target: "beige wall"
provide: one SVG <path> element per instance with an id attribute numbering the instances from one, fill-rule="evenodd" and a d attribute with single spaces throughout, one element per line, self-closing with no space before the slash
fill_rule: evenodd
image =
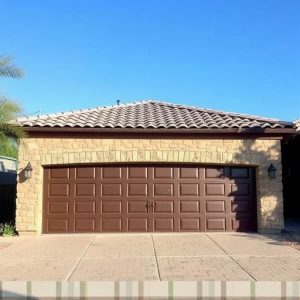
<path id="1" fill-rule="evenodd" d="M 281 156 L 280 141 L 267 139 L 252 140 L 222 139 L 215 140 L 209 139 L 133 139 L 65 138 L 27 138 L 22 140 L 19 153 L 19 170 L 23 169 L 29 161 L 33 168 L 33 174 L 31 179 L 18 184 L 16 226 L 19 233 L 41 233 L 42 224 L 43 182 L 43 166 L 49 165 L 83 163 L 128 162 L 180 162 L 210 164 L 249 165 L 257 167 L 257 183 L 258 227 L 259 231 L 279 231 L 283 226 L 283 206 L 281 174 Z M 268 178 L 267 169 L 271 162 L 277 167 L 277 178 L 273 180 Z"/>

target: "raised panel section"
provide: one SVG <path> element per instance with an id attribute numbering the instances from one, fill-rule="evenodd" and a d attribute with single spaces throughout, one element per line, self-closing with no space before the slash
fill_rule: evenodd
<path id="1" fill-rule="evenodd" d="M 236 183 L 231 185 L 231 196 L 245 196 L 249 195 L 250 190 L 249 185 L 248 183 Z"/>
<path id="2" fill-rule="evenodd" d="M 205 177 L 208 178 L 220 178 L 220 179 L 224 178 L 224 168 L 216 167 L 210 167 L 205 169 Z"/>
<path id="3" fill-rule="evenodd" d="M 117 178 L 120 179 L 121 177 L 122 172 L 120 167 L 103 167 L 102 170 L 102 178 L 105 179 Z"/>
<path id="4" fill-rule="evenodd" d="M 169 167 L 158 167 L 154 168 L 154 178 L 173 178 L 173 168 Z"/>
<path id="5" fill-rule="evenodd" d="M 121 184 L 117 184 L 110 183 L 112 184 L 102 184 L 102 196 L 121 196 L 122 187 Z"/>
<path id="6" fill-rule="evenodd" d="M 102 213 L 121 213 L 121 202 L 119 201 L 103 201 L 102 204 Z"/>
<path id="7" fill-rule="evenodd" d="M 95 231 L 95 221 L 94 219 L 82 218 L 76 218 L 75 221 L 75 231 L 86 232 L 91 232 Z"/>
<path id="8" fill-rule="evenodd" d="M 180 204 L 180 212 L 183 213 L 198 213 L 199 211 L 199 202 L 197 201 L 181 201 Z"/>
<path id="9" fill-rule="evenodd" d="M 185 168 L 183 167 L 181 168 L 180 169 L 180 178 L 198 178 L 198 168 L 192 168 L 194 167 L 189 168 Z"/>
<path id="10" fill-rule="evenodd" d="M 180 230 L 185 231 L 196 231 L 200 230 L 200 219 L 196 218 L 181 218 L 180 221 Z"/>
<path id="11" fill-rule="evenodd" d="M 147 231 L 148 229 L 148 222 L 147 218 L 128 218 L 128 227 L 128 231 Z"/>
<path id="12" fill-rule="evenodd" d="M 76 168 L 76 178 L 81 179 L 81 178 L 84 179 L 94 179 L 95 177 L 95 168 L 93 167 L 79 167 L 81 168 Z"/>
<path id="13" fill-rule="evenodd" d="M 226 230 L 225 223 L 226 225 L 226 221 L 225 218 L 207 218 L 206 221 L 206 226 L 207 230 L 225 231 Z"/>
<path id="14" fill-rule="evenodd" d="M 234 178 L 249 178 L 249 168 L 231 168 L 231 177 Z"/>
<path id="15" fill-rule="evenodd" d="M 154 196 L 172 196 L 173 194 L 173 184 L 163 183 L 161 184 L 154 184 Z"/>
<path id="16" fill-rule="evenodd" d="M 69 168 L 59 168 L 57 169 L 51 169 L 49 173 L 51 179 L 68 179 L 69 177 Z"/>
<path id="17" fill-rule="evenodd" d="M 156 201 L 154 205 L 154 212 L 157 213 L 173 213 L 173 201 Z"/>
<path id="18" fill-rule="evenodd" d="M 147 196 L 147 187 L 148 187 L 147 183 L 132 183 L 128 184 L 128 195 L 131 196 Z"/>
<path id="19" fill-rule="evenodd" d="M 174 219 L 172 218 L 154 218 L 154 230 L 157 231 L 173 231 L 174 229 Z"/>
<path id="20" fill-rule="evenodd" d="M 211 201 L 206 201 L 206 212 L 209 213 L 225 213 L 225 201 L 221 201 L 209 200 Z"/>
<path id="21" fill-rule="evenodd" d="M 128 213 L 147 213 L 146 201 L 129 201 L 128 204 Z"/>
<path id="22" fill-rule="evenodd" d="M 75 195 L 78 196 L 90 196 L 94 197 L 95 196 L 95 192 L 96 188 L 95 184 L 76 184 L 75 187 Z"/>
<path id="23" fill-rule="evenodd" d="M 112 232 L 117 231 L 121 231 L 122 229 L 122 223 L 121 218 L 102 218 L 101 221 L 102 224 L 101 225 L 102 231 Z"/>
<path id="24" fill-rule="evenodd" d="M 69 223 L 68 219 L 52 219 L 48 220 L 48 231 L 51 232 L 68 232 L 68 227 Z"/>
<path id="25" fill-rule="evenodd" d="M 49 205 L 48 209 L 49 213 L 66 213 L 64 214 L 68 213 L 68 202 L 50 202 Z"/>
<path id="26" fill-rule="evenodd" d="M 249 201 L 236 201 L 232 202 L 232 212 L 251 212 L 251 209 Z"/>
<path id="27" fill-rule="evenodd" d="M 253 230 L 253 222 L 251 218 L 249 217 L 240 217 L 236 219 L 231 219 L 232 225 L 232 230 L 239 231 L 249 231 Z"/>
<path id="28" fill-rule="evenodd" d="M 205 184 L 205 191 L 206 195 L 211 196 L 225 195 L 225 184 L 219 183 L 215 184 L 211 183 L 207 184 Z"/>
<path id="29" fill-rule="evenodd" d="M 49 187 L 49 196 L 69 196 L 69 184 L 63 183 L 51 183 Z"/>
<path id="30" fill-rule="evenodd" d="M 183 196 L 198 196 L 199 192 L 199 185 L 195 183 L 188 184 L 184 183 L 185 184 L 180 184 L 180 195 Z"/>
<path id="31" fill-rule="evenodd" d="M 91 201 L 76 201 L 75 204 L 75 213 L 90 213 L 94 214 L 95 212 L 95 202 Z"/>
<path id="32" fill-rule="evenodd" d="M 128 170 L 128 177 L 130 178 L 143 179 L 147 178 L 147 168 L 143 167 L 129 167 Z"/>

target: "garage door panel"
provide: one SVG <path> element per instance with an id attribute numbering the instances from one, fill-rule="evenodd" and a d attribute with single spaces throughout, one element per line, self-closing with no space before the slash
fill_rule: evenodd
<path id="1" fill-rule="evenodd" d="M 56 167 L 46 168 L 44 175 L 45 184 L 43 212 L 43 232 L 49 233 L 78 232 L 112 232 L 181 231 L 247 231 L 255 229 L 256 224 L 255 213 L 256 208 L 255 199 L 255 181 L 253 169 L 245 167 L 210 166 L 186 165 L 179 166 L 173 165 L 156 166 L 146 165 L 114 165 L 94 166 Z"/>
<path id="2" fill-rule="evenodd" d="M 184 167 L 180 168 L 180 172 L 179 172 L 181 180 L 182 179 L 195 179 L 199 178 L 199 168 L 197 167 Z"/>
<path id="3" fill-rule="evenodd" d="M 96 175 L 96 168 L 94 167 L 82 167 L 78 168 L 75 168 L 75 178 L 78 179 L 94 179 Z"/>
<path id="4" fill-rule="evenodd" d="M 225 200 L 209 200 L 211 201 L 206 201 L 206 213 L 225 213 Z"/>
<path id="5" fill-rule="evenodd" d="M 185 201 L 180 201 L 180 213 L 196 213 L 200 212 L 200 208 L 199 201 L 192 201 L 189 200 Z"/>
<path id="6" fill-rule="evenodd" d="M 48 232 L 61 232 L 61 233 L 65 232 L 69 232 L 69 219 L 67 218 L 63 218 L 61 219 L 49 219 L 47 222 L 47 226 Z"/>
<path id="7" fill-rule="evenodd" d="M 128 179 L 146 179 L 148 175 L 148 169 L 145 167 L 129 167 L 128 170 Z"/>
<path id="8" fill-rule="evenodd" d="M 189 183 L 191 184 L 186 183 L 182 183 L 181 182 L 179 192 L 180 190 L 180 196 L 199 196 L 200 192 L 200 188 L 198 183 Z"/>
<path id="9" fill-rule="evenodd" d="M 94 232 L 95 230 L 95 226 L 96 222 L 95 219 L 91 218 L 76 218 L 75 221 L 75 231 L 78 232 Z"/>
<path id="10" fill-rule="evenodd" d="M 205 183 L 205 195 L 210 196 L 224 196 L 225 194 L 225 184 L 221 183 Z"/>
<path id="11" fill-rule="evenodd" d="M 189 218 L 185 217 L 181 218 L 180 219 L 180 230 L 183 231 L 200 231 L 200 218 Z"/>
<path id="12" fill-rule="evenodd" d="M 130 231 L 141 231 L 143 232 L 148 231 L 148 218 L 146 217 L 141 217 L 137 218 L 128 218 L 127 221 L 127 230 Z"/>
<path id="13" fill-rule="evenodd" d="M 147 213 L 147 210 L 146 201 L 128 201 L 127 208 L 128 213 Z"/>
<path id="14" fill-rule="evenodd" d="M 231 178 L 235 179 L 240 178 L 249 178 L 250 174 L 250 169 L 248 168 L 239 168 L 233 167 L 230 169 L 231 177 Z"/>
<path id="15" fill-rule="evenodd" d="M 84 196 L 88 196 L 95 197 L 96 191 L 96 184 L 82 183 L 78 184 L 75 184 L 75 196 L 79 197 Z"/>
<path id="16" fill-rule="evenodd" d="M 169 179 L 173 178 L 174 172 L 172 167 L 155 167 L 154 170 L 154 179 L 161 179 L 161 178 L 165 179 Z"/>
<path id="17" fill-rule="evenodd" d="M 122 230 L 122 218 L 120 217 L 110 217 L 112 218 L 106 217 L 104 217 L 100 219 L 101 224 L 101 228 L 103 232 L 113 232 L 117 231 L 121 232 Z"/>
<path id="18" fill-rule="evenodd" d="M 247 231 L 252 230 L 253 226 L 253 218 L 250 216 L 246 216 L 244 217 L 240 216 L 237 218 L 232 218 L 231 220 L 232 226 L 232 230 L 237 231 Z"/>
<path id="19" fill-rule="evenodd" d="M 122 202 L 120 201 L 103 201 L 102 204 L 102 214 L 111 213 L 121 213 L 122 211 Z"/>
<path id="20" fill-rule="evenodd" d="M 209 231 L 225 231 L 226 229 L 226 218 L 218 218 L 216 217 L 212 218 L 207 217 L 206 220 L 206 229 Z"/>
<path id="21" fill-rule="evenodd" d="M 51 169 L 49 173 L 49 178 L 52 179 L 69 179 L 69 173 L 70 175 L 69 168 L 58 168 L 56 169 Z"/>
<path id="22" fill-rule="evenodd" d="M 158 184 L 154 184 L 154 197 L 157 196 L 173 196 L 174 192 L 174 184 L 168 183 L 156 183 Z"/>
<path id="23" fill-rule="evenodd" d="M 96 212 L 96 205 L 95 201 L 76 201 L 75 204 L 75 214 L 80 213 L 86 213 L 95 214 Z"/>
<path id="24" fill-rule="evenodd" d="M 231 204 L 231 211 L 234 212 L 247 212 L 251 213 L 251 209 L 252 209 L 250 201 L 233 201 Z"/>
<path id="25" fill-rule="evenodd" d="M 51 183 L 53 184 L 49 184 L 48 192 L 49 190 L 48 196 L 51 197 L 64 196 L 69 196 L 69 192 L 70 188 L 69 184 L 65 183 Z"/>
<path id="26" fill-rule="evenodd" d="M 55 213 L 64 214 L 68 214 L 69 212 L 69 203 L 65 201 L 63 202 L 49 202 L 48 205 L 48 209 L 49 213 L 52 213 L 57 214 Z"/>
<path id="27" fill-rule="evenodd" d="M 122 184 L 120 183 L 105 183 L 101 185 L 101 193 L 102 197 L 111 196 L 122 196 Z"/>
<path id="28" fill-rule="evenodd" d="M 225 175 L 225 169 L 222 167 L 208 167 L 206 168 L 205 169 L 205 178 L 210 179 L 216 179 L 216 178 L 220 179 L 224 179 Z"/>
<path id="29" fill-rule="evenodd" d="M 127 185 L 128 195 L 129 196 L 147 196 L 148 194 L 148 184 L 146 183 L 131 183 Z"/>
<path id="30" fill-rule="evenodd" d="M 102 178 L 105 179 L 121 179 L 122 177 L 122 168 L 120 167 L 102 167 Z"/>
<path id="31" fill-rule="evenodd" d="M 230 195 L 239 196 L 248 196 L 250 193 L 250 185 L 247 183 L 236 183 L 231 185 L 231 191 Z"/>
<path id="32" fill-rule="evenodd" d="M 174 218 L 170 217 L 165 217 L 163 218 L 154 218 L 153 221 L 153 231 L 174 231 L 174 222 L 175 224 Z"/>
<path id="33" fill-rule="evenodd" d="M 155 201 L 154 209 L 154 213 L 173 213 L 174 211 L 174 205 L 173 201 L 169 200 L 170 201 Z"/>

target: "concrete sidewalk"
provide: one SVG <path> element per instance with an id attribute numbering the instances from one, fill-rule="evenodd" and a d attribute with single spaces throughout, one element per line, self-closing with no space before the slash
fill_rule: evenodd
<path id="1" fill-rule="evenodd" d="M 128 234 L 68 235 L 48 235 L 37 237 L 26 237 L 0 238 L 0 280 L 121 280 L 300 280 L 300 251 L 279 242 L 272 238 L 257 234 L 221 233 L 162 233 L 160 234 Z"/>

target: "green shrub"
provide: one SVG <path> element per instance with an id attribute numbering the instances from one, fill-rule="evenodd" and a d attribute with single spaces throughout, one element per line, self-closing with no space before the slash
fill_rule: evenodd
<path id="1" fill-rule="evenodd" d="M 0 224 L 0 235 L 5 236 L 15 236 L 16 234 L 15 226 L 11 224 L 7 223 L 3 224 Z"/>

